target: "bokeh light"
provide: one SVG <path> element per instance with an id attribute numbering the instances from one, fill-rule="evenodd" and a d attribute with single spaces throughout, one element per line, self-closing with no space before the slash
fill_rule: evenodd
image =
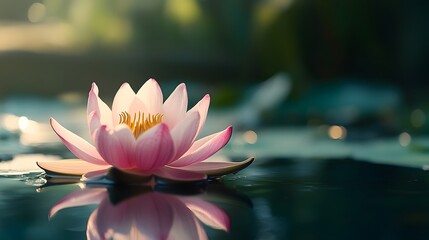
<path id="1" fill-rule="evenodd" d="M 29 119 L 27 118 L 28 117 L 23 116 L 19 117 L 18 122 L 19 129 L 22 131 L 26 131 L 29 126 Z"/>
<path id="2" fill-rule="evenodd" d="M 243 138 L 246 143 L 251 144 L 255 144 L 257 141 L 258 137 L 256 132 L 251 130 L 250 130 L 243 132 Z"/>
<path id="3" fill-rule="evenodd" d="M 329 127 L 328 132 L 329 137 L 332 139 L 338 140 L 345 139 L 347 132 L 346 128 L 336 125 L 334 125 Z"/>
<path id="4" fill-rule="evenodd" d="M 47 11 L 47 9 L 45 5 L 41 3 L 35 2 L 37 3 L 34 3 L 29 7 L 27 16 L 29 21 L 32 23 L 36 23 L 40 22 L 45 18 Z"/>
<path id="5" fill-rule="evenodd" d="M 398 140 L 400 145 L 404 147 L 405 147 L 409 146 L 412 140 L 412 138 L 410 134 L 406 132 L 403 132 L 399 135 Z"/>

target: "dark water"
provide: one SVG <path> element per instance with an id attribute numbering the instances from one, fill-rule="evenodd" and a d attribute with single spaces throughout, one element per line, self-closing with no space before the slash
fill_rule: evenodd
<path id="1" fill-rule="evenodd" d="M 119 224 L 134 224 L 132 228 L 154 234 L 154 226 L 175 226 L 175 237 L 181 240 L 181 232 L 191 233 L 196 231 L 197 225 L 201 225 L 210 239 L 429 239 L 429 174 L 419 169 L 381 165 L 355 161 L 348 159 L 331 160 L 289 159 L 259 159 L 247 169 L 235 175 L 226 176 L 220 180 L 196 186 L 159 187 L 155 190 L 145 189 L 112 188 L 107 189 L 102 186 L 87 186 L 86 190 L 102 191 L 101 203 L 75 207 L 64 208 L 49 220 L 48 215 L 51 208 L 68 194 L 77 191 L 82 191 L 77 184 L 57 184 L 49 180 L 48 184 L 41 187 L 34 186 L 34 182 L 14 177 L 0 178 L 0 239 L 86 239 L 86 231 L 94 221 L 90 217 L 96 210 L 104 226 L 128 235 L 132 230 L 119 229 Z M 200 220 L 191 224 L 187 220 L 191 219 L 196 220 L 199 211 L 189 211 L 186 204 L 190 202 L 198 202 L 197 206 L 207 206 L 205 220 L 219 221 L 216 211 L 225 212 L 231 228 L 228 232 L 213 228 L 217 223 L 202 224 Z M 162 214 L 165 209 L 173 211 L 174 215 Z M 166 221 L 165 216 L 173 216 Z M 99 224 L 98 231 L 103 228 Z M 151 209 L 158 209 L 154 213 Z"/>

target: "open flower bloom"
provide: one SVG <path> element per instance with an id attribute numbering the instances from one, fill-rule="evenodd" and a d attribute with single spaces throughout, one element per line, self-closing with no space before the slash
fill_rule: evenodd
<path id="1" fill-rule="evenodd" d="M 88 220 L 87 227 L 87 238 L 92 240 L 97 239 L 196 239 L 207 239 L 206 233 L 199 221 L 213 228 L 228 231 L 230 227 L 230 221 L 228 216 L 222 209 L 211 203 L 203 200 L 197 197 L 189 196 L 179 196 L 158 192 L 150 191 L 124 200 L 114 204 L 110 201 L 107 189 L 103 188 L 88 188 L 75 191 L 65 197 L 50 209 L 49 218 L 62 209 L 67 208 L 92 204 L 99 204 L 98 208 L 93 211 Z"/>
<path id="2" fill-rule="evenodd" d="M 209 95 L 204 96 L 193 108 L 187 111 L 188 99 L 185 83 L 179 85 L 163 103 L 163 95 L 159 85 L 154 79 L 148 79 L 136 94 L 127 82 L 123 84 L 114 97 L 112 108 L 110 108 L 99 98 L 97 85 L 93 83 L 89 95 L 87 109 L 87 121 L 93 145 L 61 126 L 55 119 L 51 118 L 51 125 L 53 129 L 70 151 L 81 160 L 67 160 L 51 162 L 39 162 L 38 165 L 46 171 L 60 174 L 81 175 L 88 172 L 106 169 L 112 166 L 124 171 L 142 175 L 150 176 L 154 175 L 163 178 L 182 181 L 192 181 L 205 179 L 208 175 L 218 176 L 237 171 L 247 166 L 252 162 L 253 158 L 239 163 L 227 162 L 202 162 L 222 148 L 230 139 L 232 132 L 231 126 L 220 132 L 196 140 L 205 122 L 209 106 L 210 99 Z"/>

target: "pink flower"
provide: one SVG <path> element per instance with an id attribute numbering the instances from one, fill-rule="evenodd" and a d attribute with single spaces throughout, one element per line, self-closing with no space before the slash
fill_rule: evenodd
<path id="1" fill-rule="evenodd" d="M 49 215 L 50 218 L 62 209 L 67 208 L 92 204 L 99 204 L 98 208 L 93 211 L 88 220 L 87 227 L 87 238 L 92 240 L 97 239 L 196 239 L 208 239 L 205 231 L 200 222 L 200 221 L 213 228 L 228 231 L 230 227 L 230 221 L 228 215 L 220 208 L 213 204 L 203 200 L 195 196 L 179 196 L 158 192 L 150 191 L 124 200 L 114 204 L 110 201 L 107 189 L 101 188 L 88 188 L 75 191 L 65 197 L 51 208 Z"/>
<path id="2" fill-rule="evenodd" d="M 205 96 L 192 108 L 187 111 L 188 99 L 185 83 L 180 84 L 164 102 L 161 88 L 154 79 L 148 79 L 136 94 L 128 83 L 124 83 L 117 92 L 111 109 L 98 97 L 98 87 L 94 82 L 89 93 L 87 109 L 87 120 L 92 142 L 92 144 L 61 126 L 55 119 L 51 118 L 51 125 L 53 129 L 70 151 L 81 160 L 67 160 L 52 162 L 38 162 L 39 166 L 46 171 L 61 174 L 81 175 L 88 172 L 106 169 L 112 166 L 124 171 L 144 175 L 153 175 L 164 178 L 182 181 L 202 180 L 211 175 L 217 176 L 237 171 L 248 166 L 254 158 L 238 163 L 228 162 L 202 162 L 226 145 L 232 135 L 232 125 L 222 131 L 196 140 L 205 122 L 210 102 L 209 94 Z"/>

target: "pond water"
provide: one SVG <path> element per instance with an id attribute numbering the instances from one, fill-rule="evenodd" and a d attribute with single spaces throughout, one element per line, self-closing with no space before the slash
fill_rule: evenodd
<path id="1" fill-rule="evenodd" d="M 119 187 L 107 189 L 103 186 L 86 186 L 76 183 L 76 179 L 48 179 L 41 177 L 39 173 L 21 176 L 0 177 L 0 239 L 86 239 L 87 229 L 94 231 L 102 231 L 106 227 L 125 234 L 133 234 L 138 230 L 152 236 L 159 236 L 169 228 L 175 236 L 190 236 L 201 231 L 211 239 L 427 239 L 429 235 L 429 175 L 420 169 L 376 164 L 356 161 L 349 159 L 334 159 L 318 160 L 312 159 L 264 158 L 239 173 L 226 176 L 220 180 L 211 181 L 207 184 L 151 189 L 132 190 Z M 55 215 L 49 219 L 48 215 L 55 205 Z M 57 205 L 67 194 L 74 194 L 65 201 Z"/>
<path id="2" fill-rule="evenodd" d="M 74 178 L 47 178 L 35 164 L 36 161 L 75 157 L 61 143 L 49 127 L 46 114 L 34 109 L 44 109 L 73 131 L 84 137 L 87 132 L 85 121 L 85 107 L 83 103 L 72 105 L 49 100 L 25 99 L 20 98 L 3 103 L 3 112 L 11 112 L 1 116 L 0 141 L 0 239 L 85 239 L 89 237 L 134 237 L 145 235 L 159 239 L 171 235 L 173 239 L 197 239 L 206 236 L 210 239 L 305 239 L 429 239 L 429 174 L 421 168 L 429 162 L 427 154 L 429 138 L 413 138 L 411 145 L 404 147 L 396 137 L 367 138 L 365 134 L 360 134 L 357 141 L 350 129 L 346 140 L 332 140 L 327 135 L 326 128 L 282 127 L 274 129 L 262 128 L 255 132 L 235 130 L 232 138 L 228 145 L 216 155 L 221 160 L 242 161 L 252 154 L 256 158 L 255 162 L 243 171 L 204 183 L 189 185 L 132 188 L 120 186 L 84 185 Z M 226 113 L 212 111 L 207 124 L 206 132 L 211 133 L 224 128 Z"/>

